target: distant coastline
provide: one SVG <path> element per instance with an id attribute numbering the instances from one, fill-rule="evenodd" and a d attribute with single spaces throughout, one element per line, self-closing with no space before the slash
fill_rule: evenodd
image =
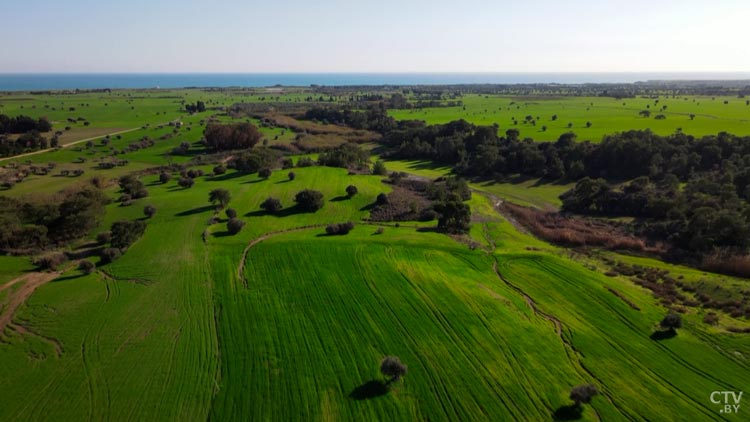
<path id="1" fill-rule="evenodd" d="M 750 86 L 750 72 L 704 73 L 652 72 L 614 73 L 24 73 L 0 73 L 0 91 L 27 91 L 83 89 L 120 89 L 206 87 L 265 87 L 278 85 L 287 86 L 301 86 L 320 85 L 331 86 L 362 85 L 439 85 L 462 84 L 533 84 L 548 83 L 571 84 L 598 83 L 630 83 L 646 81 L 707 80 L 715 81 L 747 80 Z"/>

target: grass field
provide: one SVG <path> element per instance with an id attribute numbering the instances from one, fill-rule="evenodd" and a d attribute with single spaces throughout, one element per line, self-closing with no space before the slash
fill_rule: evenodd
<path id="1" fill-rule="evenodd" d="M 366 219 L 377 194 L 392 189 L 376 175 L 350 175 L 343 168 L 295 167 L 296 179 L 289 182 L 286 171 L 275 171 L 268 180 L 232 173 L 197 178 L 194 188 L 182 189 L 176 183 L 158 184 L 156 175 L 142 177 L 150 193 L 127 208 L 112 202 L 98 231 L 107 230 L 114 220 L 141 218 L 146 203 L 158 208 L 144 235 L 120 259 L 87 275 L 71 267 L 55 280 L 40 286 L 19 308 L 0 335 L 0 421 L 159 420 L 433 420 L 549 420 L 570 418 L 569 388 L 590 381 L 602 391 L 580 414 L 583 421 L 654 420 L 749 420 L 750 411 L 743 405 L 738 415 L 722 415 L 709 398 L 711 391 L 741 391 L 750 379 L 750 336 L 727 332 L 726 324 L 745 324 L 724 314 L 718 327 L 703 324 L 701 309 L 689 309 L 677 336 L 659 341 L 649 338 L 666 311 L 648 291 L 624 277 L 607 277 L 587 260 L 525 234 L 497 213 L 492 204 L 499 199 L 548 209 L 560 205 L 557 196 L 569 186 L 518 180 L 495 184 L 473 184 L 471 233 L 461 239 L 423 229 L 436 223 L 388 224 L 380 235 Z M 110 170 L 94 170 L 96 160 L 107 154 L 102 146 L 80 152 L 69 148 L 27 157 L 34 163 L 56 162 L 59 168 L 86 168 L 82 177 L 33 176 L 2 194 L 15 196 L 55 192 L 95 176 L 112 177 L 173 161 L 184 162 L 190 158 L 164 155 L 182 141 L 196 142 L 202 134 L 201 115 L 184 116 L 180 135 L 123 156 L 130 164 Z M 748 288 L 746 282 L 643 258 L 618 256 L 618 260 L 667 269 L 709 289 L 721 284 L 736 293 Z M 238 235 L 228 235 L 224 213 L 217 224 L 207 196 L 214 188 L 228 189 L 233 197 L 230 205 L 247 224 Z M 410 370 L 389 392 L 382 390 L 379 360 L 388 354 L 398 355 Z M 0 257 L 0 287 L 33 271 L 28 257 Z M 322 191 L 326 205 L 316 213 L 301 213 L 291 208 L 294 194 L 307 187 Z M 446 174 L 450 169 L 423 162 L 388 161 L 387 168 L 431 178 Z M 111 142 L 120 148 L 146 135 L 156 139 L 172 128 L 144 128 L 133 116 L 134 130 Z M 354 220 L 356 228 L 347 236 L 325 236 L 325 224 Z M 258 205 L 270 195 L 279 198 L 286 208 L 279 216 L 262 213 Z M 0 290 L 0 313 L 19 290 L 20 284 Z M 170 117 L 175 99 L 142 99 L 162 103 L 159 117 Z M 356 184 L 359 194 L 347 199 L 344 188 Z M 195 101 L 203 93 L 174 92 Z M 106 191 L 113 198 L 120 196 L 115 185 Z"/>
<path id="2" fill-rule="evenodd" d="M 604 135 L 634 129 L 649 129 L 658 134 L 665 135 L 673 133 L 679 129 L 685 133 L 697 136 L 716 134 L 723 131 L 739 135 L 750 135 L 750 106 L 746 105 L 746 100 L 735 97 L 690 97 L 672 98 L 660 97 L 657 105 L 654 99 L 638 98 L 617 99 L 602 97 L 520 97 L 467 95 L 462 97 L 463 106 L 389 111 L 390 115 L 398 119 L 423 120 L 431 124 L 463 119 L 476 124 L 489 125 L 497 123 L 502 134 L 509 129 L 518 129 L 522 138 L 529 137 L 538 141 L 557 140 L 560 134 L 572 131 L 577 134 L 579 140 L 600 141 Z M 524 123 L 526 116 L 531 116 L 538 121 L 535 126 Z M 638 115 L 641 110 L 650 110 L 652 115 L 648 118 Z M 665 120 L 654 119 L 657 114 L 664 114 Z M 512 123 L 513 117 L 518 121 L 517 126 Z M 586 127 L 586 122 L 591 122 L 591 127 Z M 694 120 L 689 119 L 691 114 L 695 115 Z M 666 110 L 660 111 L 663 106 L 667 106 Z M 545 132 L 541 126 L 547 127 Z"/>

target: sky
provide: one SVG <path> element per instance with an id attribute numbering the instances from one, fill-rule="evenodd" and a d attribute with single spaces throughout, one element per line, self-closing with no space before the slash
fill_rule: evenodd
<path id="1" fill-rule="evenodd" d="M 0 0 L 0 73 L 59 72 L 495 72 L 750 72 L 750 44 L 746 27 L 750 12 L 750 0 L 566 0 L 461 0 L 380 0 L 376 1 L 338 0 L 213 0 L 110 0 Z"/>

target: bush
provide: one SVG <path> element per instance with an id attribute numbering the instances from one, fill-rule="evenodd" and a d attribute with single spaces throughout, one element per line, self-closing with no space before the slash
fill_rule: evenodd
<path id="1" fill-rule="evenodd" d="M 98 234 L 97 233 L 96 239 L 99 244 L 105 244 L 110 242 L 111 240 L 111 233 L 110 231 L 106 231 Z"/>
<path id="2" fill-rule="evenodd" d="M 679 314 L 671 312 L 663 318 L 659 325 L 662 329 L 669 330 L 674 330 L 682 327 L 682 320 Z"/>
<path id="3" fill-rule="evenodd" d="M 86 259 L 79 261 L 78 269 L 82 271 L 86 274 L 91 274 L 95 269 L 95 265 L 90 261 Z"/>
<path id="4" fill-rule="evenodd" d="M 217 175 L 222 175 L 226 173 L 226 168 L 222 165 L 218 165 L 213 168 L 213 174 L 219 176 Z"/>
<path id="5" fill-rule="evenodd" d="M 383 193 L 380 193 L 376 198 L 376 204 L 381 205 L 385 205 L 389 203 L 387 194 Z"/>
<path id="6" fill-rule="evenodd" d="M 326 228 L 326 233 L 329 235 L 345 235 L 349 233 L 354 227 L 354 223 L 350 222 L 330 224 Z"/>
<path id="7" fill-rule="evenodd" d="M 179 186 L 187 189 L 193 186 L 195 182 L 192 178 L 186 177 L 181 177 L 178 181 Z"/>
<path id="8" fill-rule="evenodd" d="M 372 169 L 372 173 L 376 175 L 385 175 L 387 174 L 387 170 L 385 164 L 382 160 L 377 160 L 374 164 Z"/>
<path id="9" fill-rule="evenodd" d="M 61 265 L 67 261 L 67 258 L 65 254 L 57 252 L 53 252 L 36 258 L 33 262 L 39 269 L 46 270 L 55 270 Z"/>
<path id="10" fill-rule="evenodd" d="M 171 179 L 171 175 L 168 173 L 165 172 L 161 173 L 159 177 L 159 181 L 163 184 L 164 184 L 168 183 Z"/>
<path id="11" fill-rule="evenodd" d="M 231 218 L 227 223 L 227 229 L 229 233 L 233 235 L 238 233 L 241 231 L 245 224 L 245 222 L 236 218 Z"/>
<path id="12" fill-rule="evenodd" d="M 592 384 L 585 384 L 574 387 L 571 391 L 569 398 L 575 402 L 576 406 L 580 406 L 581 403 L 590 403 L 593 397 L 598 394 L 598 390 L 596 386 Z"/>
<path id="13" fill-rule="evenodd" d="M 323 195 L 321 192 L 314 190 L 306 189 L 297 193 L 294 200 L 297 204 L 303 211 L 310 212 L 314 212 L 322 208 L 324 204 L 323 199 Z"/>
<path id="14" fill-rule="evenodd" d="M 119 258 L 122 254 L 119 248 L 104 248 L 100 253 L 100 259 L 103 264 L 107 264 L 113 262 Z"/>
<path id="15" fill-rule="evenodd" d="M 281 160 L 282 168 L 283 169 L 289 169 L 294 167 L 294 164 L 292 159 L 287 157 L 288 158 L 284 158 Z"/>
<path id="16" fill-rule="evenodd" d="M 355 196 L 358 192 L 358 191 L 357 187 L 353 185 L 350 185 L 346 187 L 346 192 L 348 197 L 351 198 Z"/>
<path id="17" fill-rule="evenodd" d="M 142 181 L 131 175 L 121 176 L 119 180 L 119 185 L 124 193 L 130 195 L 134 199 L 136 199 L 148 196 L 148 192 L 145 187 Z"/>
<path id="18" fill-rule="evenodd" d="M 227 208 L 225 211 L 225 213 L 229 220 L 237 217 L 237 211 L 232 208 Z"/>
<path id="19" fill-rule="evenodd" d="M 315 161 L 308 157 L 301 157 L 297 162 L 297 167 L 310 167 L 315 165 Z"/>
<path id="20" fill-rule="evenodd" d="M 133 221 L 121 220 L 123 221 L 118 221 L 112 224 L 111 231 L 112 235 L 111 240 L 111 247 L 125 250 L 144 234 L 146 227 L 146 223 L 142 221 Z"/>
<path id="21" fill-rule="evenodd" d="M 272 170 L 270 168 L 266 167 L 262 168 L 258 171 L 258 176 L 264 179 L 268 179 L 271 175 L 272 174 Z"/>
<path id="22" fill-rule="evenodd" d="M 278 198 L 269 197 L 259 206 L 268 213 L 276 213 L 283 208 L 282 204 Z"/>
<path id="23" fill-rule="evenodd" d="M 296 173 L 294 172 L 289 172 L 288 175 L 288 180 L 292 181 L 295 180 L 296 176 Z"/>
<path id="24" fill-rule="evenodd" d="M 144 207 L 144 214 L 147 218 L 151 218 L 156 214 L 157 210 L 155 206 L 149 204 Z"/>

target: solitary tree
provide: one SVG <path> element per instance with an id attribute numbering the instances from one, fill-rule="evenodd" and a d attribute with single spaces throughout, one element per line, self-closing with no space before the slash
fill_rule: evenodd
<path id="1" fill-rule="evenodd" d="M 270 168 L 266 167 L 262 168 L 258 171 L 258 176 L 264 179 L 268 179 L 271 176 L 272 172 Z"/>
<path id="2" fill-rule="evenodd" d="M 264 210 L 269 213 L 275 213 L 279 211 L 283 208 L 282 204 L 278 198 L 269 197 L 259 206 Z"/>
<path id="3" fill-rule="evenodd" d="M 374 163 L 372 170 L 372 173 L 376 175 L 385 175 L 387 174 L 387 170 L 385 164 L 382 160 L 379 160 Z"/>
<path id="4" fill-rule="evenodd" d="M 214 190 L 210 191 L 209 196 L 209 201 L 213 204 L 218 205 L 218 208 L 222 209 L 226 207 L 229 203 L 231 199 L 231 195 L 228 190 L 219 188 Z"/>
<path id="5" fill-rule="evenodd" d="M 144 207 L 144 214 L 147 218 L 151 218 L 156 214 L 157 210 L 155 206 L 149 204 Z"/>
<path id="6" fill-rule="evenodd" d="M 245 222 L 236 218 L 231 218 L 227 223 L 227 229 L 229 233 L 233 235 L 238 233 L 241 231 L 245 224 Z"/>
<path id="7" fill-rule="evenodd" d="M 350 185 L 346 187 L 346 192 L 348 197 L 350 198 L 354 196 L 358 193 L 358 191 L 357 187 L 353 185 Z"/>
<path id="8" fill-rule="evenodd" d="M 682 320 L 680 315 L 676 313 L 668 313 L 660 322 L 660 327 L 665 330 L 671 331 L 675 331 L 677 329 L 682 327 Z"/>
<path id="9" fill-rule="evenodd" d="M 589 121 L 587 121 L 586 124 L 586 128 L 590 128 L 592 125 L 593 124 Z"/>
<path id="10" fill-rule="evenodd" d="M 288 178 L 290 181 L 295 180 L 296 176 L 296 173 L 292 171 L 288 173 Z"/>
<path id="11" fill-rule="evenodd" d="M 164 172 L 160 174 L 159 179 L 162 184 L 166 184 L 167 183 L 171 180 L 171 175 L 168 173 Z"/>
<path id="12" fill-rule="evenodd" d="M 407 366 L 401 362 L 397 356 L 387 356 L 381 361 L 380 370 L 384 376 L 389 377 L 388 384 L 399 380 L 403 376 L 407 373 Z"/>
<path id="13" fill-rule="evenodd" d="M 318 191 L 306 189 L 297 193 L 294 200 L 297 204 L 303 211 L 310 212 L 314 212 L 323 207 L 324 204 L 323 199 L 323 194 Z"/>
<path id="14" fill-rule="evenodd" d="M 592 384 L 585 384 L 574 387 L 571 391 L 569 398 L 575 402 L 575 406 L 578 407 L 583 403 L 586 404 L 590 403 L 593 397 L 599 393 L 597 387 Z"/>

